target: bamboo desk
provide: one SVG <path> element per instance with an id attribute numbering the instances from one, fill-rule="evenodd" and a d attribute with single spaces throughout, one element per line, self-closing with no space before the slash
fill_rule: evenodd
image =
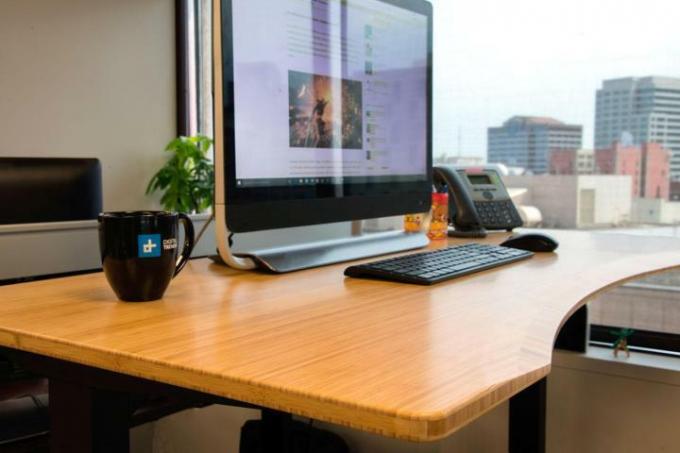
<path id="1" fill-rule="evenodd" d="M 593 295 L 627 280 L 680 266 L 680 240 L 585 232 L 555 231 L 561 245 L 557 252 L 429 287 L 344 278 L 342 264 L 283 275 L 235 272 L 204 259 L 192 261 L 172 284 L 161 302 L 119 303 L 100 273 L 0 287 L 0 345 L 27 353 L 51 379 L 51 406 L 58 412 L 64 394 L 117 386 L 95 374 L 98 369 L 133 380 L 163 384 L 409 440 L 427 441 L 443 438 L 549 374 L 554 340 L 563 323 Z M 52 425 L 54 450 L 64 441 L 65 425 L 80 426 L 71 403 Z M 492 235 L 487 242 L 500 242 L 505 235 Z M 115 425 L 112 408 L 105 423 Z M 94 427 L 89 441 L 103 434 Z"/>

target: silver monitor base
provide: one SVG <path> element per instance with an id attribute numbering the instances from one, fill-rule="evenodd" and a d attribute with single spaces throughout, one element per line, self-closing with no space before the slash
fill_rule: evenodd
<path id="1" fill-rule="evenodd" d="M 346 261 L 425 247 L 430 242 L 425 234 L 413 233 L 406 233 L 402 231 L 392 231 L 388 232 L 373 233 L 360 236 L 266 249 L 237 254 L 241 257 L 249 258 L 258 264 L 258 267 L 277 273 L 282 273 Z"/>

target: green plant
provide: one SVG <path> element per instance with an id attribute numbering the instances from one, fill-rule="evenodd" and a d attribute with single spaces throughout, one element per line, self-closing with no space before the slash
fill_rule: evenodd
<path id="1" fill-rule="evenodd" d="M 624 342 L 627 342 L 628 338 L 635 332 L 633 329 L 627 328 L 621 328 L 617 330 L 611 330 L 608 332 L 616 337 L 612 347 L 616 348 Z"/>
<path id="2" fill-rule="evenodd" d="M 617 330 L 611 330 L 608 332 L 616 337 L 616 338 L 613 344 L 614 357 L 618 357 L 618 352 L 623 351 L 628 358 L 630 355 L 628 344 L 628 339 L 635 331 L 629 328 L 621 328 Z"/>
<path id="3" fill-rule="evenodd" d="M 189 137 L 179 137 L 171 141 L 166 147 L 165 151 L 173 154 L 167 162 L 151 179 L 146 190 L 146 195 L 162 190 L 161 204 L 165 210 L 187 213 L 202 212 L 212 206 L 214 194 L 214 165 L 207 157 L 207 153 L 213 142 L 210 138 L 200 135 Z"/>

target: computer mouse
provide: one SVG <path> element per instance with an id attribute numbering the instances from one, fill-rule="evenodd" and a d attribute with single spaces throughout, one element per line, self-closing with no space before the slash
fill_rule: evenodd
<path id="1" fill-rule="evenodd" d="M 499 245 L 506 247 L 524 250 L 534 252 L 553 252 L 560 244 L 553 238 L 548 235 L 540 233 L 527 233 L 521 234 L 514 235 Z"/>

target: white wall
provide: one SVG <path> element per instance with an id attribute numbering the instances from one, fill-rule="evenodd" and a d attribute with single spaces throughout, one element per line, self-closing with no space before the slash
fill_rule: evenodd
<path id="1" fill-rule="evenodd" d="M 104 184 L 104 210 L 153 208 L 157 203 L 144 195 L 147 181 L 164 160 L 163 147 L 176 133 L 174 29 L 174 2 L 169 0 L 1 0 L 0 8 L 0 156 L 98 157 L 102 161 Z"/>
<path id="2" fill-rule="evenodd" d="M 638 198 L 633 200 L 633 207 L 632 211 L 633 221 L 642 223 L 659 224 L 676 224 L 680 223 L 680 202 L 671 201 L 660 199 L 644 199 Z"/>
<path id="3" fill-rule="evenodd" d="M 660 223 L 663 215 L 663 206 L 664 200 L 658 199 L 644 199 L 638 198 L 633 201 L 632 210 L 632 220 L 635 222 L 652 224 L 656 224 Z"/>
<path id="4" fill-rule="evenodd" d="M 579 191 L 583 189 L 593 189 L 595 192 L 595 223 L 598 225 L 617 225 L 631 220 L 632 201 L 631 194 L 632 177 L 625 175 L 594 175 L 592 176 L 584 175 L 578 177 Z"/>

